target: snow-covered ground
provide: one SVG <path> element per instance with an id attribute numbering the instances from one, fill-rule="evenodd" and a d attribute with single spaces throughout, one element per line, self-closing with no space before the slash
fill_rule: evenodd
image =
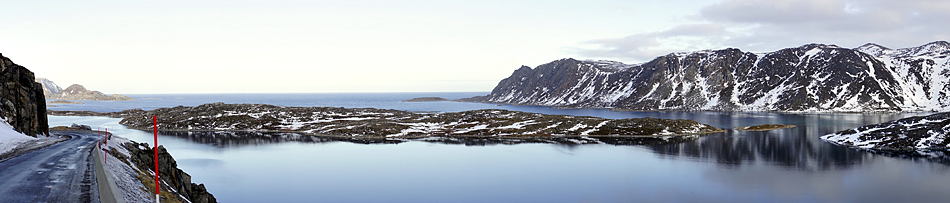
<path id="1" fill-rule="evenodd" d="M 117 192 L 121 192 L 126 202 L 154 202 L 154 193 L 147 192 L 147 188 L 145 188 L 143 184 L 137 177 L 139 175 L 139 171 L 135 169 L 130 165 L 118 160 L 119 158 L 109 154 L 105 165 L 107 172 L 108 170 L 120 191 L 114 191 Z M 116 136 L 112 136 L 112 139 L 107 142 L 108 146 L 103 146 L 103 148 L 114 149 L 129 158 L 130 154 L 129 151 L 122 147 L 123 144 L 131 141 L 123 137 Z M 155 174 L 150 171 L 149 170 L 148 175 Z M 103 153 L 101 150 L 96 153 Z"/>
<path id="2" fill-rule="evenodd" d="M 147 169 L 141 169 L 131 165 L 135 162 L 129 157 L 132 157 L 130 151 L 124 147 L 128 143 L 133 142 L 126 138 L 114 135 L 103 147 L 111 150 L 115 150 L 126 157 L 124 161 L 110 153 L 107 156 L 106 170 L 110 172 L 112 177 L 126 202 L 154 202 L 154 188 L 148 188 L 143 181 L 138 179 L 138 175 L 143 175 L 149 180 L 153 180 L 155 172 L 151 168 Z M 171 195 L 178 195 L 177 201 L 191 203 L 188 199 L 180 194 L 164 180 L 161 181 L 162 187 L 163 199 L 169 197 L 163 195 L 168 192 L 175 192 Z M 105 153 L 102 151 L 97 149 L 97 153 Z M 146 149 L 142 146 L 139 146 L 140 149 Z M 149 183 L 150 187 L 154 182 Z M 167 200 L 161 200 L 164 202 Z"/>
<path id="3" fill-rule="evenodd" d="M 36 140 L 38 138 L 31 137 L 23 134 L 14 130 L 4 119 L 0 119 L 0 155 L 8 153 L 21 144 L 32 140 Z"/>

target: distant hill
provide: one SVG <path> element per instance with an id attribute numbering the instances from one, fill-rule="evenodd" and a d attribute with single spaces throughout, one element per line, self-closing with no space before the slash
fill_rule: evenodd
<path id="1" fill-rule="evenodd" d="M 418 98 L 413 98 L 408 100 L 404 100 L 401 102 L 425 102 L 442 101 L 449 101 L 449 100 L 444 98 L 438 97 L 420 97 Z"/>
<path id="2" fill-rule="evenodd" d="M 87 90 L 86 88 L 78 84 L 74 84 L 60 91 L 52 94 L 53 90 L 60 88 L 50 81 L 50 85 L 48 86 L 44 84 L 44 93 L 52 93 L 46 95 L 46 99 L 53 100 L 82 100 L 105 101 L 122 101 L 133 100 L 133 99 L 123 95 L 118 94 L 108 95 L 98 91 Z"/>

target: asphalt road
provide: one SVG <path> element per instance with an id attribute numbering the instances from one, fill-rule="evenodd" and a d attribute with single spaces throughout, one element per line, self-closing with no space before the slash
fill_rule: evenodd
<path id="1" fill-rule="evenodd" d="M 85 132 L 75 132 L 59 133 L 69 135 L 71 139 L 16 157 L 0 163 L 0 202 L 99 202 L 92 152 L 98 139 L 97 135 L 91 131 Z"/>

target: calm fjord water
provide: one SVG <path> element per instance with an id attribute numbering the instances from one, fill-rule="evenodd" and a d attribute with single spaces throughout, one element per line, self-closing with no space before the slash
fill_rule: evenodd
<path id="1" fill-rule="evenodd" d="M 774 123 L 796 125 L 800 127 L 766 132 L 740 132 L 731 130 L 680 143 L 650 146 L 540 144 L 514 144 L 460 145 L 413 141 L 396 144 L 364 144 L 349 142 L 230 141 L 222 138 L 213 143 L 200 142 L 166 134 L 159 138 L 177 160 L 181 168 L 192 175 L 194 182 L 204 183 L 220 202 L 906 202 L 945 202 L 950 196 L 950 164 L 945 153 L 935 152 L 929 157 L 912 154 L 881 154 L 839 147 L 819 140 L 819 136 L 841 130 L 920 114 L 796 114 L 696 112 L 617 112 L 595 109 L 555 109 L 543 107 L 446 102 L 405 103 L 400 100 L 426 96 L 439 96 L 452 99 L 488 94 L 480 93 L 330 93 L 324 94 L 218 94 L 128 95 L 138 100 L 122 102 L 90 102 L 49 108 L 53 110 L 88 110 L 104 112 L 135 108 L 150 109 L 182 105 L 191 106 L 213 102 L 240 103 L 261 103 L 288 106 L 340 106 L 349 108 L 366 107 L 420 111 L 458 111 L 493 108 L 553 114 L 581 115 L 614 118 L 646 117 L 690 119 L 722 128 Z M 150 132 L 124 129 L 114 118 L 49 116 L 51 126 L 79 123 L 110 128 L 116 134 L 141 142 L 151 142 Z"/>

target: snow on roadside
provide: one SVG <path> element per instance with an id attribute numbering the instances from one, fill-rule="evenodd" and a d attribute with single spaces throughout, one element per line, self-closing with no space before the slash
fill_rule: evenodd
<path id="1" fill-rule="evenodd" d="M 0 154 L 4 154 L 11 151 L 19 145 L 25 142 L 32 140 L 36 140 L 38 138 L 31 137 L 23 134 L 14 130 L 4 119 L 0 119 Z"/>
<path id="2" fill-rule="evenodd" d="M 154 194 L 147 192 L 141 181 L 137 178 L 139 172 L 123 162 L 117 160 L 120 159 L 110 154 L 107 157 L 106 166 L 117 186 L 121 191 L 126 202 L 154 202 Z M 103 148 L 113 149 L 129 158 L 131 153 L 121 145 L 131 142 L 126 138 L 113 135 L 111 140 L 108 141 L 108 146 Z M 100 150 L 97 150 L 97 153 L 104 153 Z"/>

